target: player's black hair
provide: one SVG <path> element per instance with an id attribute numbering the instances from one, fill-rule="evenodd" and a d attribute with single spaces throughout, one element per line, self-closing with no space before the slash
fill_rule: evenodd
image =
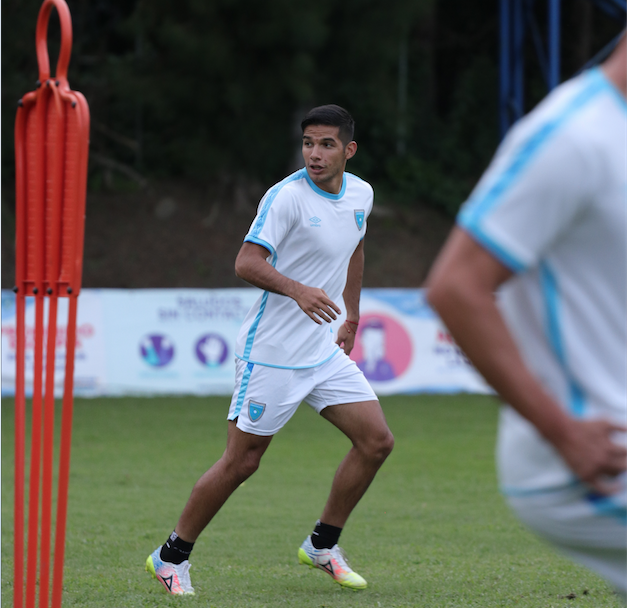
<path id="1" fill-rule="evenodd" d="M 335 126 L 339 128 L 339 137 L 345 147 L 353 139 L 355 122 L 351 115 L 343 108 L 334 104 L 319 106 L 314 108 L 309 111 L 301 123 L 301 128 L 303 132 L 307 126 L 318 125 Z"/>

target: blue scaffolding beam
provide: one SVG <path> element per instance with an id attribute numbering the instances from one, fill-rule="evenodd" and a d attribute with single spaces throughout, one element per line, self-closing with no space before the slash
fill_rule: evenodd
<path id="1" fill-rule="evenodd" d="M 525 114 L 524 104 L 525 46 L 527 39 L 531 39 L 547 89 L 551 90 L 559 84 L 560 80 L 561 0 L 545 0 L 546 20 L 546 30 L 543 36 L 535 15 L 536 0 L 500 0 L 500 60 L 499 117 L 501 138 L 503 137 L 511 125 Z M 594 4 L 612 17 L 625 22 L 626 10 L 625 0 L 592 0 Z M 607 48 L 611 49 L 611 43 Z"/>

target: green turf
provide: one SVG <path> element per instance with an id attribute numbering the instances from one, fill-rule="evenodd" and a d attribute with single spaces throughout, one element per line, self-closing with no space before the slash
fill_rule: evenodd
<path id="1" fill-rule="evenodd" d="M 497 406 L 490 398 L 474 396 L 398 396 L 381 400 L 396 441 L 395 449 L 348 523 L 341 540 L 354 568 L 368 580 L 369 588 L 362 592 L 344 591 L 324 573 L 297 565 L 296 551 L 321 512 L 335 468 L 350 445 L 339 432 L 304 405 L 272 443 L 258 472 L 236 492 L 198 541 L 191 560 L 196 598 L 172 598 L 143 571 L 146 556 L 169 535 L 196 479 L 220 456 L 225 442 L 227 398 L 135 398 L 76 400 L 64 593 L 64 607 L 123 608 L 164 606 L 241 607 L 479 607 L 513 606 L 535 608 L 590 606 L 610 608 L 622 605 L 601 579 L 559 556 L 519 525 L 497 492 L 493 459 Z M 2 412 L 2 605 L 12 606 L 13 402 L 5 398 Z"/>

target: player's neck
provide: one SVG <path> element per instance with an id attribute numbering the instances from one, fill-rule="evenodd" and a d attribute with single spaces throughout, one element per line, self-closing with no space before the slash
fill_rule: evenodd
<path id="1" fill-rule="evenodd" d="M 343 185 L 344 175 L 344 171 L 341 172 L 331 180 L 326 181 L 322 182 L 314 182 L 318 188 L 330 194 L 336 195 L 340 194 Z"/>
<path id="2" fill-rule="evenodd" d="M 627 40 L 624 35 L 617 47 L 610 57 L 602 64 L 601 68 L 604 74 L 625 97 L 627 97 Z"/>

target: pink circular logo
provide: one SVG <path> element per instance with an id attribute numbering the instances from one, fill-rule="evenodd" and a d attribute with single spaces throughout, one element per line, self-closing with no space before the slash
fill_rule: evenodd
<path id="1" fill-rule="evenodd" d="M 409 366 L 412 356 L 412 345 L 411 340 L 407 332 L 399 322 L 386 314 L 376 313 L 361 315 L 354 348 L 350 356 L 357 364 L 368 380 L 379 382 L 392 380 L 403 374 Z"/>

